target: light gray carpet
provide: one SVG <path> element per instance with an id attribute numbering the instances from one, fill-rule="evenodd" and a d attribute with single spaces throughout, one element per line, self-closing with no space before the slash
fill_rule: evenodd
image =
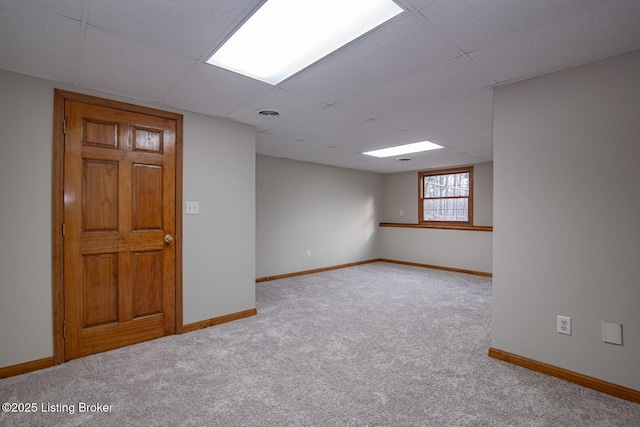
<path id="1" fill-rule="evenodd" d="M 89 357 L 30 374 L 0 380 L 0 402 L 60 403 L 74 406 L 75 413 L 0 414 L 0 426 L 63 426 L 98 425 L 121 426 L 472 426 L 640 426 L 640 406 L 488 357 L 491 291 L 490 279 L 475 276 L 383 263 L 376 263 L 256 285 L 258 316 L 179 336 L 173 336 Z M 110 413 L 78 413 L 79 402 L 113 405 Z"/>

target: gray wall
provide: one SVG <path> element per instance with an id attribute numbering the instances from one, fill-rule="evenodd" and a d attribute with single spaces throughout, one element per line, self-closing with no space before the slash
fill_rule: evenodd
<path id="1" fill-rule="evenodd" d="M 258 278 L 309 270 L 378 258 L 377 239 L 380 219 L 379 214 L 382 210 L 382 175 L 378 174 L 258 155 L 256 176 L 257 206 L 256 231 L 257 235 L 256 269 Z M 306 257 L 307 250 L 311 250 L 311 258 Z"/>
<path id="2" fill-rule="evenodd" d="M 184 152 L 183 201 L 199 201 L 200 215 L 183 215 L 183 274 L 184 324 L 255 308 L 255 219 L 256 215 L 255 196 L 255 132 L 253 127 L 194 113 L 184 113 Z"/>
<path id="3" fill-rule="evenodd" d="M 383 222 L 418 224 L 418 171 L 385 174 L 383 179 L 384 201 Z M 473 165 L 474 169 L 474 225 L 481 226 L 491 226 L 493 222 L 493 161 Z M 402 209 L 404 215 L 399 215 Z"/>
<path id="4" fill-rule="evenodd" d="M 469 231 L 422 228 L 410 228 L 380 227 L 380 257 L 386 259 L 409 262 L 484 273 L 492 273 L 492 233 L 485 231 Z"/>
<path id="5" fill-rule="evenodd" d="M 497 89 L 494 95 L 494 214 L 492 347 L 635 389 L 640 391 L 640 282 L 638 274 L 640 255 L 640 228 L 638 224 L 640 184 L 640 51 L 631 53 Z M 623 323 L 623 346 L 602 343 L 602 320 Z M 570 316 L 573 321 L 573 335 L 556 334 L 556 315 Z"/>
<path id="6" fill-rule="evenodd" d="M 440 229 L 380 227 L 380 254 L 382 258 L 488 273 L 492 272 L 492 232 L 482 231 L 438 230 Z M 418 224 L 418 172 L 405 172 L 384 175 L 383 185 L 384 191 L 384 203 L 383 222 Z M 493 224 L 493 162 L 474 165 L 474 225 L 482 225 L 489 226 Z"/>
<path id="7" fill-rule="evenodd" d="M 57 87 L 74 91 L 79 89 L 0 70 L 0 144 L 3 152 L 0 158 L 0 231 L 5 243 L 0 248 L 0 325 L 0 367 L 41 359 L 53 355 L 51 251 L 53 89 Z M 183 216 L 184 268 L 183 276 L 184 324 L 255 308 L 255 132 L 250 126 L 187 112 L 172 110 L 184 114 L 184 168 L 183 183 L 184 201 L 200 201 L 200 216 Z M 108 96 L 109 98 L 159 108 L 139 101 Z M 108 97 L 98 93 L 82 91 L 94 95 Z"/>

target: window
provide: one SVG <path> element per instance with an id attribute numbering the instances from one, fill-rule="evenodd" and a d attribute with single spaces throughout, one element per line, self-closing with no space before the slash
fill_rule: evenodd
<path id="1" fill-rule="evenodd" d="M 420 188 L 419 203 L 419 222 L 423 224 L 446 224 L 473 225 L 473 166 L 459 168 L 419 172 L 419 184 Z"/>

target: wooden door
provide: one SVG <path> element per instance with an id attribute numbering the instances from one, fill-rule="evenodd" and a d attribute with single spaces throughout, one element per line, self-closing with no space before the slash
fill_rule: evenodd
<path id="1" fill-rule="evenodd" d="M 64 108 L 64 248 L 64 361 L 176 333 L 176 120 L 86 103 L 66 100 Z"/>

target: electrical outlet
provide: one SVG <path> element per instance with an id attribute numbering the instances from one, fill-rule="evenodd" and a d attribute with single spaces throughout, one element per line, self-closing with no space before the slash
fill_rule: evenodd
<path id="1" fill-rule="evenodd" d="M 561 334 L 572 335 L 572 331 L 571 318 L 569 317 L 557 315 L 557 332 Z"/>
<path id="2" fill-rule="evenodd" d="M 311 256 L 311 250 L 307 250 L 306 255 L 307 258 L 310 258 Z"/>

